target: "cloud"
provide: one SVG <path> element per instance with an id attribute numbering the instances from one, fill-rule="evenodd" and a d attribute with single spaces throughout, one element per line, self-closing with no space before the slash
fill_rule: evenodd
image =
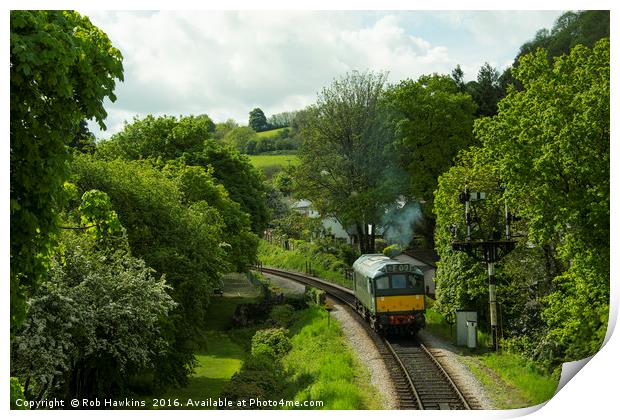
<path id="1" fill-rule="evenodd" d="M 486 57 L 463 61 L 458 51 L 448 45 L 416 33 L 406 18 L 416 12 L 320 12 L 226 11 L 86 12 L 93 22 L 105 32 L 124 56 L 125 82 L 117 85 L 117 103 L 108 104 L 107 133 L 101 133 L 91 124 L 91 129 L 100 137 L 106 137 L 122 128 L 122 119 L 136 115 L 156 114 L 183 115 L 207 113 L 213 120 L 220 121 L 233 118 L 244 124 L 250 110 L 258 106 L 268 114 L 302 108 L 314 102 L 318 91 L 338 76 L 352 70 L 389 71 L 391 82 L 433 72 L 448 72 L 459 62 L 467 72 L 486 61 L 504 63 L 507 57 Z M 476 13 L 446 14 L 426 15 L 447 27 L 458 27 L 476 39 L 491 29 L 494 19 L 477 17 Z"/>

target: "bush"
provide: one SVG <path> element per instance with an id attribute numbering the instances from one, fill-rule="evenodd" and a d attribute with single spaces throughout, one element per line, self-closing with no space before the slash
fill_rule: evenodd
<path id="1" fill-rule="evenodd" d="M 307 287 L 306 290 L 305 295 L 308 302 L 312 304 L 320 305 L 324 305 L 326 300 L 326 295 L 324 291 L 320 289 L 309 287 Z"/>
<path id="2" fill-rule="evenodd" d="M 284 329 L 279 329 L 258 330 L 252 341 L 252 354 L 245 362 L 241 370 L 233 376 L 220 395 L 221 398 L 227 398 L 233 401 L 247 400 L 251 398 L 258 399 L 276 399 L 281 395 L 285 381 L 285 376 L 280 357 L 290 350 L 291 345 Z"/>
<path id="3" fill-rule="evenodd" d="M 283 328 L 268 328 L 270 329 L 258 330 L 252 339 L 252 353 L 264 354 L 264 350 L 260 345 L 265 345 L 271 348 L 275 354 L 276 357 L 283 357 L 292 347 L 289 339 L 287 335 L 287 331 Z"/>
<path id="4" fill-rule="evenodd" d="M 269 319 L 273 320 L 278 326 L 283 327 L 288 327 L 292 322 L 295 310 L 294 307 L 288 304 L 278 305 L 274 306 L 270 313 Z"/>
<path id="5" fill-rule="evenodd" d="M 19 382 L 18 378 L 14 377 L 10 377 L 10 408 L 13 410 L 24 410 L 28 409 L 23 405 L 19 405 L 21 406 L 16 405 L 16 400 L 19 399 L 25 401 L 26 399 L 24 395 L 23 388 Z"/>

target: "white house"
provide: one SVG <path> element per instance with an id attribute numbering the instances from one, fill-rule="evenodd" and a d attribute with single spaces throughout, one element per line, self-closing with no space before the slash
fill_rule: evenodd
<path id="1" fill-rule="evenodd" d="M 439 259 L 439 257 L 434 250 L 420 249 L 411 249 L 406 251 L 395 257 L 396 260 L 416 266 L 424 273 L 425 293 L 430 296 L 435 297 L 435 285 L 436 263 Z"/>

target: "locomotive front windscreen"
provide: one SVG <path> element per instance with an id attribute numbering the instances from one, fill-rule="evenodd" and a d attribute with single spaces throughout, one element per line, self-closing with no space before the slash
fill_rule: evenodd
<path id="1" fill-rule="evenodd" d="M 377 295 L 394 294 L 419 294 L 424 293 L 424 281 L 422 276 L 410 273 L 392 273 L 388 275 L 380 277 L 375 279 L 375 283 Z"/>

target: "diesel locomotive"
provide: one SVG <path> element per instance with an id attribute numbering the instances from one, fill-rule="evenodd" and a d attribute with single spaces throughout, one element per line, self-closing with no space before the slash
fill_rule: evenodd
<path id="1" fill-rule="evenodd" d="M 353 288 L 356 301 L 356 309 L 370 324 L 375 331 L 385 334 L 399 334 L 408 335 L 416 333 L 425 326 L 424 277 L 420 269 L 410 264 L 405 264 L 381 254 L 364 254 L 356 260 L 353 266 Z"/>

